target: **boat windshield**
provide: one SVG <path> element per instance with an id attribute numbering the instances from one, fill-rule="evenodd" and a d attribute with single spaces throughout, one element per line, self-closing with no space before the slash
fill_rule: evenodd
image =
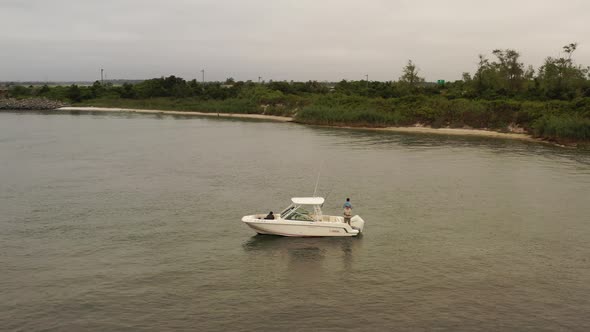
<path id="1" fill-rule="evenodd" d="M 313 219 L 308 211 L 302 208 L 298 208 L 287 217 L 288 220 L 303 221 L 313 221 Z"/>
<path id="2" fill-rule="evenodd" d="M 289 213 L 290 215 L 290 213 L 295 207 L 294 205 L 290 205 L 290 206 L 285 209 L 285 210 L 280 213 L 280 216 L 284 218 L 288 216 Z"/>

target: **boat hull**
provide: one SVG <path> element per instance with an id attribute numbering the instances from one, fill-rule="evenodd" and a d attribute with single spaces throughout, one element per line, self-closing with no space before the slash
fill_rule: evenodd
<path id="1" fill-rule="evenodd" d="M 356 216 L 352 218 L 351 223 L 353 226 L 343 222 L 316 222 L 296 221 L 284 220 L 280 219 L 276 220 L 266 220 L 258 219 L 254 216 L 245 216 L 241 220 L 259 234 L 263 234 L 296 237 L 347 237 L 356 236 L 361 233 L 364 222 L 360 217 Z M 355 229 L 355 217 L 360 228 Z"/>

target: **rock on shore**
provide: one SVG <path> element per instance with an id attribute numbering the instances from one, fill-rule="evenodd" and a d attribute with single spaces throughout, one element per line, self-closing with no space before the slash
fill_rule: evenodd
<path id="1" fill-rule="evenodd" d="M 52 100 L 44 98 L 32 98 L 22 99 L 8 98 L 4 99 L 0 98 L 0 110 L 51 110 L 59 108 L 68 105 L 65 103 L 60 101 Z"/>

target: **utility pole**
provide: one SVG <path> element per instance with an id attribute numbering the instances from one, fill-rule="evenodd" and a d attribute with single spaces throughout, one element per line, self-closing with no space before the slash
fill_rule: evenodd
<path id="1" fill-rule="evenodd" d="M 104 69 L 101 68 L 101 86 L 104 82 Z"/>
<path id="2" fill-rule="evenodd" d="M 205 70 L 203 69 L 201 70 L 202 76 L 202 88 L 204 92 L 205 89 Z"/>

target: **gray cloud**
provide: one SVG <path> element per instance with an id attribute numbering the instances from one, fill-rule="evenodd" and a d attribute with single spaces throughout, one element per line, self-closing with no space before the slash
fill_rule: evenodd
<path id="1" fill-rule="evenodd" d="M 188 1 L 120 0 L 86 1 L 74 0 L 0 0 L 0 80 L 92 80 L 98 78 L 99 68 L 104 67 L 110 78 L 146 78 L 172 74 L 188 78 L 197 77 L 201 68 L 205 68 L 209 80 L 222 80 L 228 77 L 245 80 L 262 76 L 266 79 L 285 80 L 323 80 L 362 79 L 366 73 L 374 80 L 396 80 L 407 59 L 414 59 L 427 79 L 458 79 L 463 71 L 473 72 L 479 53 L 489 54 L 494 48 L 514 48 L 520 51 L 526 64 L 539 66 L 545 57 L 559 55 L 561 46 L 576 40 L 581 45 L 575 55 L 578 62 L 589 65 L 590 41 L 586 16 L 590 9 L 590 2 L 583 0 L 556 1 L 498 0 L 494 1 L 452 0 L 447 1 L 313 0 L 217 0 Z"/>

